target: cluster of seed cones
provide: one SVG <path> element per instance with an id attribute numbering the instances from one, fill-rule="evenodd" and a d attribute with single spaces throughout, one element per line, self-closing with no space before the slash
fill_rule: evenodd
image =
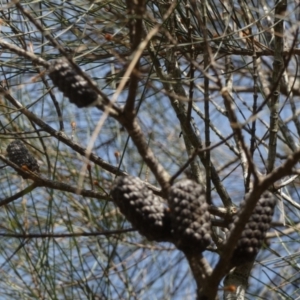
<path id="1" fill-rule="evenodd" d="M 192 181 L 188 180 L 181 181 L 171 187 L 167 207 L 160 198 L 156 196 L 138 179 L 128 176 L 119 178 L 113 187 L 112 196 L 121 211 L 138 231 L 150 240 L 163 241 L 174 241 L 179 249 L 187 250 L 192 249 L 204 250 L 210 243 L 211 239 L 211 227 L 210 218 L 203 188 Z M 253 260 L 261 247 L 273 215 L 275 204 L 275 200 L 270 193 L 265 193 L 259 201 L 237 244 L 232 259 L 236 263 Z M 88 82 L 72 67 L 66 59 L 58 59 L 51 64 L 48 73 L 54 84 L 73 103 L 80 107 L 84 107 L 96 104 L 100 97 L 90 86 Z M 38 170 L 38 166 L 35 160 L 20 141 L 15 141 L 8 148 L 9 158 L 18 165 L 26 165 L 31 170 Z M 236 224 L 233 222 L 232 227 Z"/>
<path id="2" fill-rule="evenodd" d="M 169 241 L 175 243 L 178 248 L 184 251 L 195 251 L 200 252 L 205 250 L 211 244 L 211 221 L 205 194 L 203 187 L 190 180 L 183 180 L 175 184 L 170 188 L 168 202 L 168 206 L 164 203 L 162 199 L 154 194 L 140 179 L 129 176 L 123 176 L 116 180 L 111 193 L 113 200 L 127 219 L 137 230 L 149 240 L 154 241 Z M 254 260 L 262 245 L 271 222 L 275 207 L 276 201 L 272 194 L 267 191 L 262 195 L 257 204 L 238 241 L 231 259 L 232 265 L 239 265 Z M 37 161 L 29 151 L 21 140 L 15 140 L 7 146 L 7 153 L 10 160 L 20 167 L 24 167 L 33 172 L 39 172 L 39 167 Z M 238 213 L 229 228 L 233 229 L 239 217 Z M 26 178 L 24 174 L 19 174 Z"/>
<path id="3" fill-rule="evenodd" d="M 118 178 L 113 186 L 111 194 L 114 201 L 125 216 L 140 233 L 150 240 L 161 241 L 171 241 L 175 243 L 179 249 L 194 251 L 204 251 L 206 247 L 210 244 L 210 216 L 207 209 L 208 209 L 202 187 L 190 180 L 184 180 L 172 186 L 168 201 L 169 207 L 164 204 L 161 198 L 155 196 L 151 190 L 147 188 L 145 184 L 137 178 L 127 176 Z"/>
<path id="4" fill-rule="evenodd" d="M 143 235 L 149 240 L 160 241 L 171 241 L 180 249 L 184 251 L 193 251 L 202 252 L 211 244 L 211 221 L 205 194 L 203 187 L 190 180 L 183 180 L 175 184 L 170 188 L 168 202 L 164 203 L 162 199 L 154 195 L 152 191 L 139 179 L 129 176 L 117 178 L 112 190 L 111 194 L 114 201 L 128 221 Z M 261 247 L 271 222 L 276 202 L 271 193 L 265 192 L 259 200 L 249 220 L 244 229 L 235 249 L 231 260 L 234 265 L 242 264 L 255 259 L 255 257 Z M 239 217 L 238 213 L 234 220 L 230 226 L 231 230 L 234 226 Z"/>
<path id="5" fill-rule="evenodd" d="M 55 86 L 63 93 L 65 97 L 69 98 L 70 102 L 75 104 L 80 108 L 90 106 L 97 104 L 100 96 L 92 89 L 87 81 L 80 75 L 77 72 L 69 63 L 66 59 L 58 59 L 53 61 L 48 71 L 48 74 L 52 81 Z"/>

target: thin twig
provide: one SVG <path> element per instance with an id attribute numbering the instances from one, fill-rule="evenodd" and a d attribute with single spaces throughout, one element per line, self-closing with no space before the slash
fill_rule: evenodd
<path id="1" fill-rule="evenodd" d="M 274 49 L 275 53 L 273 65 L 273 76 L 272 80 L 274 88 L 269 104 L 270 110 L 270 130 L 269 143 L 268 162 L 267 171 L 270 172 L 273 170 L 275 162 L 277 146 L 277 135 L 279 123 L 278 122 L 278 109 L 280 94 L 280 78 L 283 73 L 285 68 L 283 60 L 282 52 L 284 47 L 284 39 L 283 41 L 284 33 L 284 22 L 283 17 L 285 13 L 287 6 L 286 0 L 278 1 L 275 9 L 275 13 L 276 17 L 274 22 L 275 24 L 274 28 L 275 32 L 275 42 Z"/>
<path id="2" fill-rule="evenodd" d="M 131 49 L 133 52 L 137 50 L 142 40 L 143 34 L 143 16 L 146 10 L 146 4 L 144 0 L 138 0 L 136 4 L 134 1 L 126 0 L 128 12 L 132 16 L 129 19 L 129 25 L 128 25 L 130 32 L 131 45 Z M 139 70 L 140 56 L 136 61 L 135 65 L 132 66 L 133 70 L 130 75 L 129 88 L 128 94 L 126 102 L 124 109 L 128 114 L 133 113 L 134 109 L 137 90 L 138 87 L 139 77 L 137 74 Z"/>
<path id="3" fill-rule="evenodd" d="M 69 238 L 78 237 L 99 236 L 104 236 L 119 235 L 124 233 L 133 232 L 137 230 L 130 228 L 129 229 L 111 230 L 107 231 L 95 232 L 88 232 L 68 233 L 27 233 L 22 234 L 4 233 L 0 233 L 0 236 L 4 237 L 21 238 L 26 238 L 30 239 L 35 238 L 42 238 L 40 239 L 47 238 Z"/>
<path id="4" fill-rule="evenodd" d="M 2 155 L 0 153 L 0 159 L 8 165 L 15 169 L 18 173 L 27 177 L 34 181 L 34 184 L 29 187 L 35 188 L 38 187 L 47 187 L 56 190 L 64 191 L 84 196 L 98 199 L 103 200 L 110 200 L 110 196 L 107 194 L 100 193 L 92 190 L 78 189 L 78 187 L 69 185 L 61 182 L 55 181 L 50 180 L 43 177 L 38 174 L 26 171 L 13 163 Z M 3 200 L 5 202 L 0 202 L 0 206 L 4 205 L 16 199 L 14 197 L 10 197 Z M 19 196 L 23 196 L 21 192 L 15 195 Z"/>
<path id="5" fill-rule="evenodd" d="M 21 191 L 9 197 L 0 200 L 0 207 L 6 205 L 7 205 L 12 202 L 20 198 L 34 190 L 38 186 L 35 182 L 29 186 Z"/>

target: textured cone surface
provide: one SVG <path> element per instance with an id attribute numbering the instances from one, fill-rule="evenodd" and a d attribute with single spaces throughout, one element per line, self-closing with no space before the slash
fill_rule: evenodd
<path id="1" fill-rule="evenodd" d="M 119 208 L 121 212 L 133 226 L 136 229 L 149 240 L 162 241 L 171 241 L 171 222 L 168 210 L 165 207 L 158 197 L 150 190 L 146 186 L 140 179 L 129 176 L 124 176 L 118 178 L 114 184 L 111 193 L 114 202 Z"/>
<path id="2" fill-rule="evenodd" d="M 51 79 L 56 87 L 63 93 L 65 97 L 69 98 L 70 102 L 75 104 L 80 108 L 89 106 L 93 104 L 97 101 L 98 97 L 97 93 L 91 88 L 90 88 L 88 83 L 83 77 L 76 73 L 76 72 L 64 58 L 53 61 L 49 69 L 48 74 Z"/>
<path id="3" fill-rule="evenodd" d="M 208 207 L 206 200 L 205 192 L 202 186 L 199 185 L 193 181 L 189 180 L 183 180 L 173 185 L 170 190 L 169 199 L 169 204 L 172 216 L 172 226 L 174 230 L 174 237 L 176 240 L 176 244 L 179 249 L 193 251 L 204 251 L 211 241 L 211 224 L 210 215 L 208 211 Z"/>
<path id="4" fill-rule="evenodd" d="M 231 260 L 234 265 L 238 265 L 253 261 L 258 253 L 262 245 L 265 238 L 266 234 L 270 227 L 276 203 L 276 199 L 274 197 L 271 193 L 267 191 L 262 195 L 255 208 L 249 220 L 244 229 L 235 249 Z M 235 221 L 234 221 L 230 228 L 234 227 Z M 237 214 L 236 220 L 238 220 L 238 216 Z"/>
<path id="5" fill-rule="evenodd" d="M 8 159 L 20 167 L 24 166 L 24 165 L 30 170 L 34 172 L 39 172 L 39 166 L 36 160 L 33 156 L 28 150 L 24 144 L 21 140 L 15 140 L 9 144 L 7 148 Z M 28 177 L 23 175 L 24 179 Z"/>

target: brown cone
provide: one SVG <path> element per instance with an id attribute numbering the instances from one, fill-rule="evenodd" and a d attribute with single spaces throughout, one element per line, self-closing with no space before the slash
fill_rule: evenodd
<path id="1" fill-rule="evenodd" d="M 48 74 L 51 79 L 56 87 L 63 93 L 65 97 L 69 98 L 70 102 L 75 104 L 80 108 L 90 106 L 97 103 L 98 96 L 96 92 L 89 86 L 88 82 L 73 69 L 70 65 L 67 60 L 63 59 L 60 59 L 53 61 L 49 69 Z"/>
<path id="2" fill-rule="evenodd" d="M 129 176 L 124 176 L 117 178 L 112 189 L 111 194 L 114 202 L 119 208 L 121 212 L 133 226 L 136 229 L 149 240 L 160 241 L 170 241 L 172 237 L 170 223 L 170 218 L 168 210 L 164 205 L 160 198 L 153 194 L 153 192 L 147 188 L 143 182 L 137 178 Z"/>
<path id="3" fill-rule="evenodd" d="M 195 252 L 204 251 L 211 241 L 211 222 L 210 215 L 208 211 L 208 206 L 206 202 L 205 192 L 202 186 L 199 185 L 193 181 L 189 180 L 183 180 L 173 185 L 170 190 L 169 201 L 172 217 L 172 226 L 174 230 L 174 239 L 175 237 L 177 247 L 182 250 L 197 251 Z"/>
<path id="4" fill-rule="evenodd" d="M 20 167 L 26 166 L 27 168 L 33 172 L 39 172 L 39 166 L 36 160 L 33 156 L 28 150 L 24 144 L 21 140 L 14 140 L 8 145 L 7 150 L 8 157 L 10 161 L 11 161 Z M 25 179 L 29 177 L 22 175 Z"/>
<path id="5" fill-rule="evenodd" d="M 270 227 L 274 210 L 276 204 L 276 200 L 270 192 L 266 191 L 267 192 L 263 193 L 256 206 L 249 220 L 244 229 L 235 249 L 231 260 L 234 265 L 240 265 L 249 262 L 253 261 L 258 253 L 263 243 L 266 234 Z M 235 220 L 231 226 L 231 230 L 234 226 L 236 221 Z M 238 214 L 235 219 L 238 220 Z"/>

